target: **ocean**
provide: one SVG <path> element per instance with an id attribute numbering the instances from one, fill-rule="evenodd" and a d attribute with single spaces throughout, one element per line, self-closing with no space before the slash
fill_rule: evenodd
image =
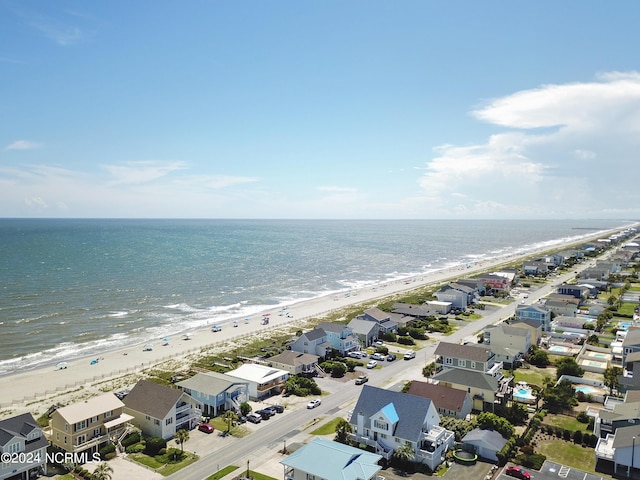
<path id="1" fill-rule="evenodd" d="M 506 221 L 472 220 L 355 221 L 331 220 L 158 220 L 0 219 L 0 375 L 178 334 L 213 323 L 222 323 L 307 299 L 336 294 L 492 258 L 521 254 L 622 227 L 633 223 L 620 220 L 560 220 Z"/>

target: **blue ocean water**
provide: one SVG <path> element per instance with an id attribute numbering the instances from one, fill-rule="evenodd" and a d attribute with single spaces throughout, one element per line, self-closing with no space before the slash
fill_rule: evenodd
<path id="1" fill-rule="evenodd" d="M 0 374 L 136 343 L 246 316 L 277 306 L 408 277 L 479 260 L 522 253 L 631 224 L 621 220 L 511 221 L 468 220 L 381 221 L 307 220 L 142 220 L 2 219 L 0 227 Z"/>

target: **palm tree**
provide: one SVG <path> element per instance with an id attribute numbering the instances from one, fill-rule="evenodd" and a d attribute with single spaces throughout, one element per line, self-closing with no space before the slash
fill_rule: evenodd
<path id="1" fill-rule="evenodd" d="M 415 454 L 414 450 L 412 446 L 408 441 L 405 444 L 397 448 L 393 453 L 392 457 L 398 461 L 404 468 L 415 458 Z"/>
<path id="2" fill-rule="evenodd" d="M 231 410 L 228 410 L 224 412 L 223 417 L 225 420 L 227 424 L 227 433 L 229 433 L 231 429 L 232 423 L 238 420 L 238 417 L 236 413 Z"/>
<path id="3" fill-rule="evenodd" d="M 176 432 L 176 433 L 174 438 L 176 443 L 178 443 L 181 447 L 181 452 L 184 453 L 183 444 L 187 441 L 189 440 L 189 433 L 186 429 L 181 429 Z"/>
<path id="4" fill-rule="evenodd" d="M 340 419 L 335 427 L 335 431 L 336 435 L 334 439 L 336 442 L 348 445 L 348 435 L 353 432 L 350 423 L 344 419 Z"/>
<path id="5" fill-rule="evenodd" d="M 111 475 L 113 471 L 112 467 L 105 462 L 101 462 L 98 466 L 94 471 L 91 478 L 95 480 L 111 480 Z"/>

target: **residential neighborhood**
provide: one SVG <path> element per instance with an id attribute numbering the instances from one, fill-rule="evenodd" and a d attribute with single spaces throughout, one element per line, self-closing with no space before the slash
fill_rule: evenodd
<path id="1" fill-rule="evenodd" d="M 107 464 L 117 457 L 140 463 L 155 455 L 167 464 L 190 458 L 191 464 L 205 463 L 214 450 L 189 451 L 189 444 L 208 445 L 218 437 L 228 440 L 265 436 L 280 423 L 295 422 L 286 432 L 310 435 L 305 442 L 289 442 L 282 431 L 274 439 L 285 438 L 277 464 L 282 470 L 278 478 L 293 480 L 312 478 L 389 479 L 394 471 L 447 475 L 447 469 L 486 464 L 486 479 L 497 478 L 500 469 L 511 461 L 530 471 L 540 470 L 545 460 L 577 445 L 586 469 L 607 477 L 640 476 L 640 448 L 635 452 L 636 437 L 640 441 L 640 253 L 633 229 L 605 243 L 592 243 L 527 260 L 520 264 L 438 285 L 417 304 L 409 296 L 363 310 L 346 318 L 325 319 L 277 339 L 265 339 L 254 348 L 203 357 L 198 363 L 172 371 L 152 371 L 126 385 L 126 390 L 109 391 L 65 405 L 55 405 L 45 414 L 19 414 L 0 420 L 0 453 L 39 452 L 36 460 L 17 469 L 1 464 L 0 480 L 34 478 L 58 469 L 62 478 L 64 465 L 46 463 L 46 452 L 91 453 Z M 330 434 L 311 435 L 307 432 L 334 421 Z M 226 466 L 217 464 L 211 475 Z M 161 446 L 152 455 L 150 445 Z"/>

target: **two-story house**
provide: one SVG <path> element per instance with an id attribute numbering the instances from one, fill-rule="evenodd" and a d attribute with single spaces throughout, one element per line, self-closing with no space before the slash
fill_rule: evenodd
<path id="1" fill-rule="evenodd" d="M 378 326 L 380 334 L 390 332 L 396 332 L 398 328 L 398 323 L 393 319 L 391 314 L 376 307 L 372 307 L 365 310 L 363 314 L 356 317 L 363 320 L 375 322 Z"/>
<path id="2" fill-rule="evenodd" d="M 542 327 L 540 323 L 534 320 L 528 319 L 516 319 L 511 321 L 509 325 L 513 328 L 519 328 L 528 330 L 530 333 L 531 345 L 537 346 L 541 340 L 542 334 Z"/>
<path id="3" fill-rule="evenodd" d="M 438 301 L 450 303 L 453 309 L 464 310 L 477 299 L 477 291 L 471 287 L 454 282 L 443 286 L 439 290 L 434 293 Z"/>
<path id="4" fill-rule="evenodd" d="M 481 345 L 475 344 L 464 345 L 440 341 L 435 351 L 436 359 L 436 363 L 445 368 L 455 368 L 468 370 L 493 375 L 501 371 L 503 365 L 496 361 L 495 355 L 489 347 Z"/>
<path id="5" fill-rule="evenodd" d="M 480 275 L 479 278 L 484 281 L 487 286 L 487 288 L 493 292 L 507 292 L 511 289 L 512 281 L 515 277 L 515 275 L 510 275 L 500 272 L 493 272 Z"/>
<path id="6" fill-rule="evenodd" d="M 173 438 L 178 430 L 184 429 L 189 430 L 193 428 L 200 422 L 202 415 L 200 406 L 196 400 L 182 390 L 154 383 L 147 380 L 140 380 L 123 400 L 125 407 L 125 412 L 134 417 L 131 423 L 140 428 L 145 435 L 167 439 Z"/>
<path id="7" fill-rule="evenodd" d="M 267 365 L 271 367 L 286 371 L 291 375 L 312 375 L 316 371 L 319 359 L 318 355 L 297 352 L 290 350 L 286 350 L 281 353 L 268 358 L 265 360 Z"/>
<path id="8" fill-rule="evenodd" d="M 291 342 L 288 346 L 292 351 L 317 355 L 322 358 L 327 358 L 331 348 L 331 344 L 327 341 L 327 334 L 325 330 L 321 328 L 315 328 L 308 332 L 303 332 L 298 338 Z"/>
<path id="9" fill-rule="evenodd" d="M 317 326 L 326 332 L 326 338 L 331 347 L 344 355 L 351 351 L 360 350 L 360 342 L 348 325 L 330 322 L 322 322 Z"/>
<path id="10" fill-rule="evenodd" d="M 551 316 L 551 310 L 546 306 L 539 304 L 533 304 L 529 305 L 518 305 L 516 308 L 515 317 L 519 320 L 532 320 L 539 323 L 543 332 L 547 332 L 550 330 Z"/>
<path id="11" fill-rule="evenodd" d="M 514 327 L 504 323 L 496 325 L 491 325 L 486 328 L 484 332 L 484 344 L 494 347 L 512 348 L 525 355 L 532 345 L 531 332 L 529 329 Z"/>
<path id="12" fill-rule="evenodd" d="M 249 400 L 249 389 L 248 382 L 239 380 L 217 372 L 203 372 L 198 373 L 194 376 L 176 383 L 176 386 L 193 398 L 200 406 L 203 415 L 209 417 L 215 417 L 227 410 L 231 410 L 237 412 L 240 410 L 240 404 Z"/>
<path id="13" fill-rule="evenodd" d="M 370 452 L 319 437 L 318 436 L 279 462 L 284 466 L 284 480 L 338 479 L 343 480 L 382 480 L 385 478 L 377 474 L 382 468 L 379 464 L 381 456 Z"/>
<path id="14" fill-rule="evenodd" d="M 613 473 L 614 477 L 624 476 L 634 478 L 637 476 L 637 470 L 640 463 L 640 449 L 636 445 L 640 439 L 640 425 L 632 425 L 618 428 L 614 433 L 609 433 L 603 438 L 599 438 L 595 448 L 596 468 L 600 462 L 606 462 L 613 467 Z"/>
<path id="15" fill-rule="evenodd" d="M 631 370 L 627 365 L 628 361 L 628 355 L 635 352 L 640 352 L 640 327 L 630 327 L 627 332 L 622 343 L 622 355 L 623 353 L 622 364 L 624 369 Z"/>
<path id="16" fill-rule="evenodd" d="M 434 404 L 430 399 L 365 385 L 361 392 L 350 419 L 353 431 L 350 437 L 355 443 L 364 444 L 389 461 L 396 448 L 409 444 L 414 450 L 414 462 L 423 464 L 433 471 L 444 461 L 445 453 L 454 445 L 454 432 L 447 430 L 439 425 L 440 419 Z"/>
<path id="17" fill-rule="evenodd" d="M 50 416 L 51 434 L 50 441 L 53 446 L 65 451 L 76 453 L 87 451 L 98 452 L 100 448 L 108 443 L 117 443 L 126 433 L 131 426 L 130 422 L 134 417 L 124 412 L 124 403 L 112 393 L 106 393 L 77 403 L 56 409 Z"/>
<path id="18" fill-rule="evenodd" d="M 361 347 L 367 347 L 373 344 L 375 340 L 380 337 L 380 328 L 378 323 L 360 318 L 355 317 L 347 324 L 354 334 L 358 339 Z"/>
<path id="19" fill-rule="evenodd" d="M 0 421 L 0 453 L 4 457 L 0 465 L 0 479 L 7 479 L 26 480 L 38 477 L 40 473 L 46 474 L 46 451 L 49 444 L 33 416 L 29 412 Z M 6 454 L 12 459 L 17 461 L 5 461 Z"/>
<path id="20" fill-rule="evenodd" d="M 270 396 L 280 394 L 286 383 L 289 377 L 289 373 L 285 370 L 275 368 L 257 364 L 244 364 L 236 369 L 225 373 L 227 376 L 244 381 L 248 384 L 248 392 L 250 400 L 260 400 Z"/>
<path id="21" fill-rule="evenodd" d="M 591 295 L 591 290 L 587 287 L 583 285 L 571 284 L 564 284 L 559 286 L 558 286 L 556 290 L 558 294 L 563 295 L 568 295 L 583 301 L 587 300 Z"/>
<path id="22" fill-rule="evenodd" d="M 431 377 L 432 381 L 436 382 L 440 385 L 466 391 L 471 398 L 472 402 L 472 410 L 477 411 L 482 411 L 495 412 L 500 408 L 506 406 L 512 395 L 513 391 L 513 377 L 505 377 L 500 373 L 492 376 L 482 372 L 469 370 L 461 368 L 449 368 L 441 371 Z"/>

